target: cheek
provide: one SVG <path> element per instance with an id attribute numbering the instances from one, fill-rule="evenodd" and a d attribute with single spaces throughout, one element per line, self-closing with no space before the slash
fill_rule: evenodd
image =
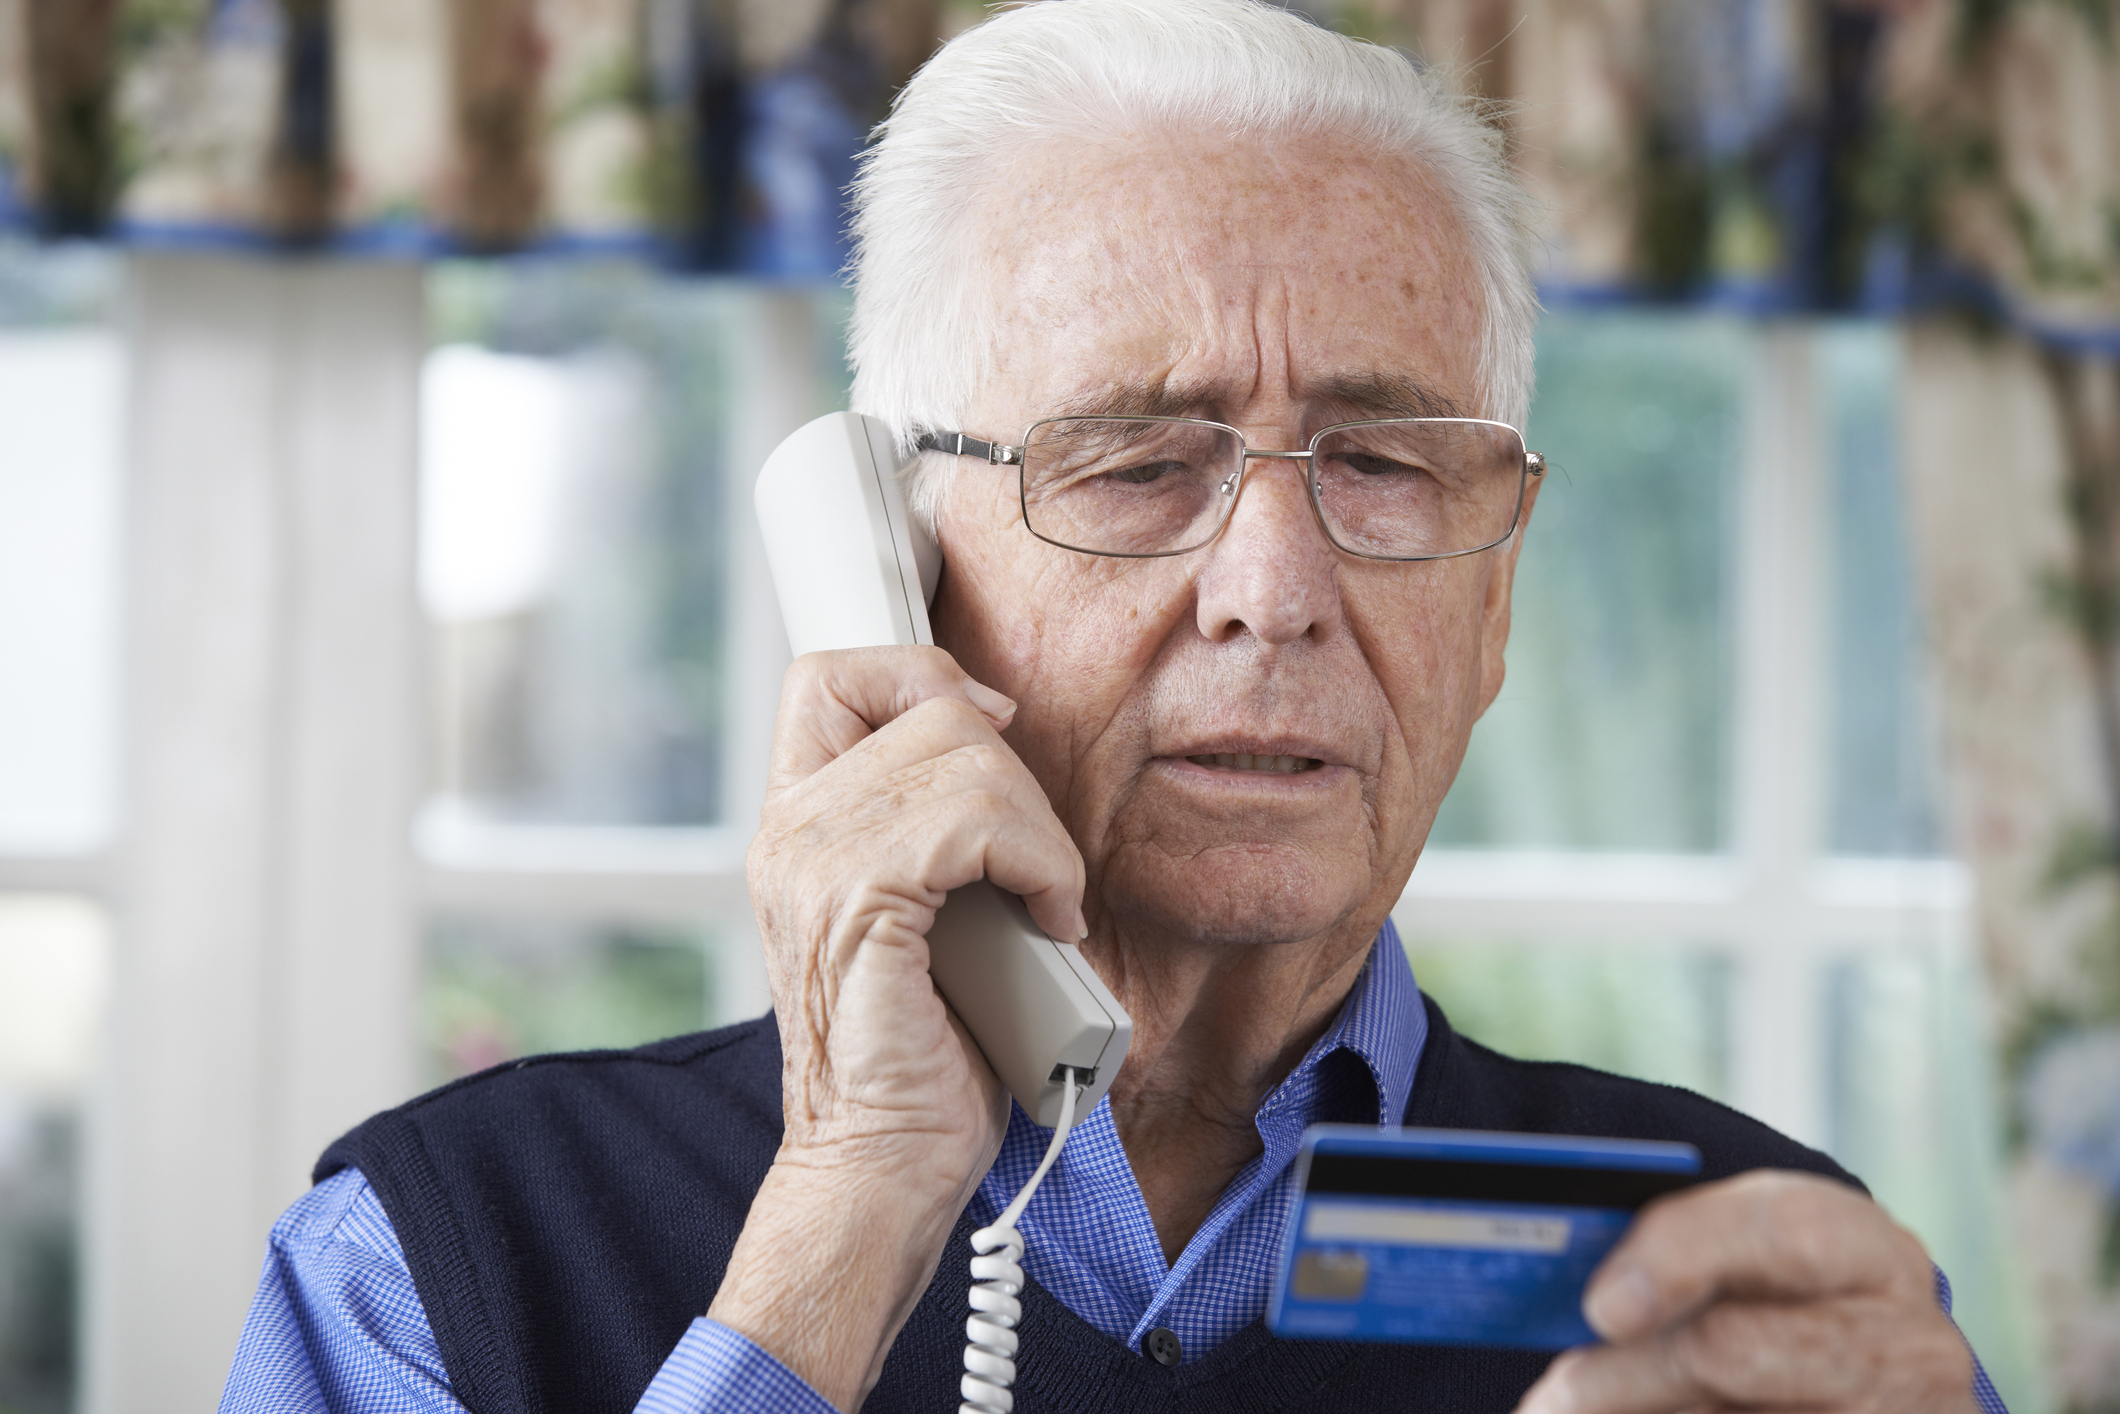
<path id="1" fill-rule="evenodd" d="M 1076 779 L 1093 749 L 1108 741 L 1130 695 L 1155 658 L 1157 639 L 1167 631 L 1171 604 L 1183 604 L 1182 586 L 1162 583 L 1172 575 L 1164 562 L 1132 562 L 1086 557 L 1039 542 L 1021 527 L 1011 482 L 1006 495 L 961 480 L 950 488 L 941 525 L 945 565 L 943 588 L 932 613 L 938 642 L 973 676 L 1016 699 L 1022 705 L 1006 737 L 1057 803 L 1079 792 Z"/>
<path id="2" fill-rule="evenodd" d="M 1375 594 L 1350 587 L 1350 617 L 1388 704 L 1389 718 L 1396 728 L 1393 751 L 1417 779 L 1454 773 L 1481 701 L 1485 570 L 1476 558 L 1419 566 L 1402 581 L 1378 583 Z"/>

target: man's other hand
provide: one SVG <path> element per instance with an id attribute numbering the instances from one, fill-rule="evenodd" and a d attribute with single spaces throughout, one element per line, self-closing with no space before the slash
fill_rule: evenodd
<path id="1" fill-rule="evenodd" d="M 1594 1275 L 1583 1301 L 1586 1319 L 1610 1344 L 1571 1351 L 1557 1359 L 1519 1407 L 1519 1414 L 1681 1414 L 1685 1411 L 1796 1410 L 1859 1414 L 1955 1414 L 1973 1410 L 1971 1352 L 1937 1303 L 1932 1266 L 1920 1243 L 1871 1200 L 1840 1184 L 1805 1174 L 1759 1171 L 1673 1195 L 1649 1207 Z"/>

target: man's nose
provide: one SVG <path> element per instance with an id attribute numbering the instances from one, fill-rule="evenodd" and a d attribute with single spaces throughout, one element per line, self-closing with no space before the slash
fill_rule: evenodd
<path id="1" fill-rule="evenodd" d="M 1237 502 L 1225 527 L 1206 552 L 1207 559 L 1197 582 L 1197 626 L 1204 637 L 1218 643 L 1244 631 L 1273 647 L 1292 643 L 1325 626 L 1338 613 L 1334 551 L 1313 513 L 1308 487 L 1308 460 L 1257 457 L 1246 464 Z"/>

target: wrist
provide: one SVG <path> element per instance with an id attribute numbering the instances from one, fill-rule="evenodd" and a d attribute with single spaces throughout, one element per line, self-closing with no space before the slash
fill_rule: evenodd
<path id="1" fill-rule="evenodd" d="M 758 1191 L 721 1285 L 706 1315 L 755 1342 L 841 1410 L 857 1409 L 878 1376 L 896 1334 L 931 1281 L 945 1244 L 979 1175 L 946 1188 L 877 1166 L 872 1144 L 783 1150 Z"/>

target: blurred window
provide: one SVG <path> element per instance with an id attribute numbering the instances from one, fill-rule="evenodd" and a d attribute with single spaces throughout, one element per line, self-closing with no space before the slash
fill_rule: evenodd
<path id="1" fill-rule="evenodd" d="M 1726 1018 L 1732 967 L 1713 947 L 1652 941 L 1600 940 L 1596 946 L 1494 937 L 1412 942 L 1407 949 L 1421 987 L 1446 1002 L 1453 1026 L 1508 1054 L 1525 1057 L 1560 1058 L 1682 1087 L 1727 1101 L 1731 1095 Z"/>
<path id="2" fill-rule="evenodd" d="M 1436 845 L 1688 851 L 1718 850 L 1728 843 L 1734 654 L 1731 530 L 1745 447 L 1745 398 L 1753 351 L 1746 325 L 1733 320 L 1683 315 L 1561 313 L 1542 319 L 1538 337 L 1538 394 L 1527 428 L 1528 444 L 1547 455 L 1549 469 L 1528 531 L 1517 580 L 1505 687 L 1482 722 L 1435 828 Z"/>
<path id="3" fill-rule="evenodd" d="M 1898 336 L 1891 326 L 1827 320 L 1766 324 L 1695 312 L 1579 311 L 1543 319 L 1529 439 L 1552 467 L 1525 537 L 1503 693 L 1482 721 L 1398 916 L 1420 982 L 1470 1034 L 1516 1055 L 1576 1061 L 1687 1086 L 1746 1109 L 1842 1159 L 1917 1233 L 1967 1294 L 1960 1317 L 2006 1387 L 2017 1386 L 2033 1350 L 2008 1300 L 2017 1283 L 2002 1236 L 1997 1153 L 1965 871 L 1945 856 L 1937 734 L 1897 460 Z"/>
<path id="4" fill-rule="evenodd" d="M 115 317 L 122 267 L 108 251 L 76 247 L 37 247 L 0 236 L 0 1410 L 60 1414 L 74 1403 L 82 1114 L 107 997 L 111 949 L 103 907 L 80 891 L 101 887 L 103 858 L 116 824 L 117 627 L 124 363 Z"/>
<path id="5" fill-rule="evenodd" d="M 700 1030 L 717 1014 L 709 959 L 719 944 L 698 925 L 609 923 L 530 915 L 444 913 L 430 924 L 428 975 L 422 998 L 426 1080 L 437 1084 L 527 1054 L 629 1046 Z"/>
<path id="6" fill-rule="evenodd" d="M 106 995 L 111 952 L 105 915 L 97 905 L 76 896 L 0 893 L 0 1409 L 30 1414 L 61 1414 L 71 1408 L 74 1388 L 83 1104 L 92 1070 Z"/>
<path id="7" fill-rule="evenodd" d="M 665 275 L 631 262 L 517 260 L 441 262 L 427 275 L 432 341 L 422 379 L 420 590 L 429 625 L 434 738 L 430 796 L 418 832 L 437 904 L 428 924 L 424 1012 L 430 1076 L 454 1075 L 533 1051 L 633 1044 L 763 1012 L 767 1001 L 740 875 L 785 648 L 761 567 L 750 564 L 749 474 L 778 439 L 808 417 L 844 404 L 843 296 Z"/>
<path id="8" fill-rule="evenodd" d="M 1836 855 L 1933 857 L 1945 853 L 1938 814 L 1940 750 L 1899 473 L 1897 428 L 1891 415 L 1899 379 L 1898 336 L 1890 325 L 1849 323 L 1821 325 L 1815 337 L 1816 373 L 1824 446 L 1829 461 L 1832 583 L 1827 846 Z"/>
<path id="9" fill-rule="evenodd" d="M 520 262 L 441 264 L 428 277 L 435 340 L 422 381 L 421 593 L 434 625 L 438 793 L 452 805 L 490 821 L 676 825 L 712 824 L 720 815 L 723 596 L 722 423 L 727 414 L 723 353 L 733 305 L 710 286 L 667 281 L 629 265 Z"/>
<path id="10" fill-rule="evenodd" d="M 1481 724 L 1398 916 L 1418 977 L 1468 1033 L 1518 1055 L 1571 1059 L 1687 1086 L 1746 1108 L 1841 1157 L 1920 1233 L 1966 1292 L 1966 1328 L 2001 1374 L 2027 1351 L 2009 1319 L 1965 877 L 1947 855 L 1918 607 L 1895 458 L 1896 335 L 1856 322 L 1765 325 L 1696 312 L 1573 311 L 1545 319 L 1529 438 L 1553 466 L 1526 538 L 1504 691 Z M 430 794 L 416 831 L 426 896 L 425 1077 L 434 1081 L 536 1051 L 633 1044 L 758 1013 L 766 994 L 741 872 L 785 650 L 749 519 L 748 476 L 783 434 L 844 400 L 843 295 L 669 277 L 626 262 L 442 262 L 427 275 L 432 342 L 422 376 L 419 586 L 431 644 Z M 99 855 L 114 832 L 115 642 L 123 380 L 115 263 L 98 253 L 0 246 L 0 1228 L 0 1408 L 61 1410 L 70 1398 L 76 1133 L 109 961 Z"/>
<path id="11" fill-rule="evenodd" d="M 121 472 L 123 374 L 122 341 L 109 319 L 117 282 L 116 262 L 102 251 L 41 251 L 0 240 L 0 685 L 0 853 L 62 855 L 91 851 L 104 844 L 113 826 L 118 505 Z"/>

